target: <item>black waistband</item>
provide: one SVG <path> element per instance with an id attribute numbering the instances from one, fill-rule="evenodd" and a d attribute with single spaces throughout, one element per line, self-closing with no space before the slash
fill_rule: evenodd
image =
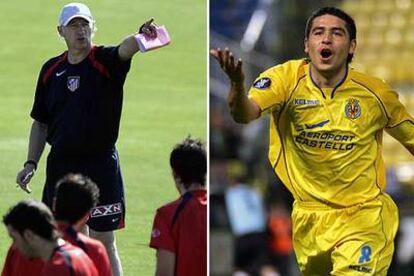
<path id="1" fill-rule="evenodd" d="M 117 152 L 116 148 L 113 145 L 113 147 L 97 149 L 89 150 L 72 150 L 53 147 L 52 146 L 49 155 L 59 158 L 91 158 L 102 157 L 110 155 Z"/>

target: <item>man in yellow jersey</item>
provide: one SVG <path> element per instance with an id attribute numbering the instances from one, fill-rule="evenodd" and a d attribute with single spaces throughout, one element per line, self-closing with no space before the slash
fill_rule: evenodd
<path id="1" fill-rule="evenodd" d="M 394 239 L 398 226 L 398 210 L 391 198 L 385 192 L 385 168 L 381 153 L 383 129 L 387 131 L 414 155 L 414 120 L 399 101 L 396 92 L 381 80 L 353 70 L 349 66 L 356 48 L 356 27 L 353 19 L 339 8 L 321 8 L 311 15 L 307 22 L 304 44 L 309 59 L 293 60 L 264 71 L 253 84 L 247 96 L 244 86 L 244 76 L 241 60 L 236 61 L 229 49 L 211 49 L 211 55 L 216 58 L 231 81 L 228 103 L 231 114 L 236 122 L 247 123 L 267 113 L 271 115 L 269 158 L 277 174 L 295 198 L 292 215 L 294 248 L 299 266 L 304 275 L 386 275 L 394 250 Z"/>

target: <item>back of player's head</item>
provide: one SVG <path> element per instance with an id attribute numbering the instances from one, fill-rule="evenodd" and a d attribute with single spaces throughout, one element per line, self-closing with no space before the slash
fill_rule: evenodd
<path id="1" fill-rule="evenodd" d="M 170 164 L 173 171 L 176 176 L 178 176 L 186 189 L 190 187 L 193 183 L 205 186 L 206 179 L 207 165 L 207 159 L 206 152 L 205 148 L 203 144 L 200 140 L 188 137 L 180 143 L 176 145 L 171 153 L 170 158 Z"/>
<path id="2" fill-rule="evenodd" d="M 55 195 L 54 210 L 56 219 L 68 222 L 70 224 L 74 224 L 86 215 L 97 204 L 99 197 L 99 190 L 96 184 L 90 179 L 80 174 L 68 174 L 58 181 L 56 188 Z"/>
<path id="3" fill-rule="evenodd" d="M 334 7 L 324 7 L 317 10 L 311 14 L 307 21 L 305 31 L 305 38 L 308 39 L 312 28 L 312 26 L 314 19 L 320 16 L 326 15 L 326 14 L 335 16 L 345 21 L 345 28 L 346 28 L 348 32 L 350 37 L 350 41 L 356 39 L 356 32 L 357 34 L 356 25 L 354 19 L 348 14 L 342 10 L 338 8 Z M 349 54 L 348 57 L 348 63 L 352 61 L 353 55 L 354 54 Z"/>
<path id="4" fill-rule="evenodd" d="M 24 200 L 9 209 L 8 213 L 3 217 L 3 223 L 7 226 L 11 226 L 15 230 L 22 236 L 26 230 L 31 230 L 35 234 L 47 240 L 51 241 L 57 239 L 58 235 L 56 226 L 56 222 L 50 209 L 44 204 L 40 202 L 34 200 L 28 199 L 30 200 Z"/>

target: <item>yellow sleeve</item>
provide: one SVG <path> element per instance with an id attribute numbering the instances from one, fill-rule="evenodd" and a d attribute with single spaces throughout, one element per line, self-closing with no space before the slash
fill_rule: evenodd
<path id="1" fill-rule="evenodd" d="M 283 81 L 279 74 L 280 68 L 282 66 L 276 66 L 262 73 L 254 82 L 248 93 L 248 97 L 258 104 L 261 110 L 261 114 L 273 112 L 281 108 L 286 101 L 287 95 L 287 90 L 284 84 L 286 80 Z"/>
<path id="2" fill-rule="evenodd" d="M 398 95 L 395 91 L 389 90 L 382 93 L 382 101 L 388 118 L 388 122 L 386 126 L 386 131 L 392 136 L 396 139 L 402 144 L 414 155 L 414 119 L 408 112 L 402 103 L 398 100 Z"/>

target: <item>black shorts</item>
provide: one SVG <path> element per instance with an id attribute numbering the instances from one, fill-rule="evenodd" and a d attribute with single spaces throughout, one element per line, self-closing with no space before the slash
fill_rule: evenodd
<path id="1" fill-rule="evenodd" d="M 53 200 L 55 193 L 55 187 L 58 180 L 69 173 L 79 173 L 92 179 L 97 185 L 100 191 L 98 206 L 92 209 L 89 219 L 87 223 L 90 228 L 96 231 L 110 231 L 123 228 L 125 227 L 125 203 L 123 183 L 119 162 L 118 154 L 115 148 L 98 154 L 73 156 L 75 155 L 60 154 L 52 149 L 47 158 L 46 181 L 43 192 L 42 201 L 52 209 Z"/>

